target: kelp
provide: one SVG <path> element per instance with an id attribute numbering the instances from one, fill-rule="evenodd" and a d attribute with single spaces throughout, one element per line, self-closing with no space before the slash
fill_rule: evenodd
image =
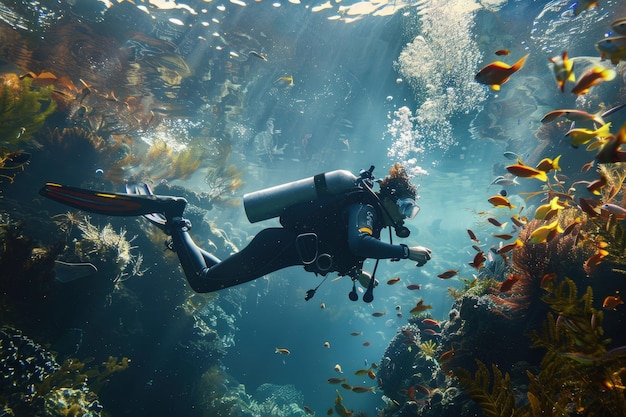
<path id="1" fill-rule="evenodd" d="M 3 141 L 14 144 L 29 138 L 35 132 L 42 128 L 47 117 L 55 111 L 56 105 L 51 96 L 53 90 L 51 86 L 41 87 L 33 87 L 33 79 L 29 77 L 19 78 L 16 74 L 10 73 L 0 74 L 0 114 L 2 114 L 2 122 L 0 126 L 0 135 Z"/>
<path id="2" fill-rule="evenodd" d="M 474 377 L 465 369 L 459 368 L 456 374 L 459 379 L 461 385 L 467 394 L 476 402 L 480 405 L 484 414 L 488 417 L 515 417 L 524 415 L 522 410 L 515 407 L 515 398 L 509 374 L 501 372 L 497 365 L 493 364 L 491 373 L 487 366 L 479 360 L 475 360 L 478 367 Z"/>
<path id="3" fill-rule="evenodd" d="M 626 415 L 625 387 L 621 379 L 626 371 L 626 345 L 606 351 L 611 339 L 603 338 L 602 311 L 593 308 L 593 292 L 590 286 L 580 298 L 575 283 L 567 277 L 558 285 L 546 285 L 547 294 L 541 298 L 551 309 L 540 333 L 531 332 L 532 348 L 543 348 L 546 352 L 541 361 L 539 371 L 536 375 L 527 370 L 529 381 L 526 404 L 515 407 L 509 375 L 501 372 L 496 365 L 492 365 L 492 377 L 485 363 L 477 362 L 478 368 L 474 377 L 465 369 L 458 369 L 456 373 L 462 386 L 470 397 L 480 405 L 487 416 L 514 416 L 525 417 L 554 416 L 569 416 L 574 412 L 584 416 L 609 416 Z"/>

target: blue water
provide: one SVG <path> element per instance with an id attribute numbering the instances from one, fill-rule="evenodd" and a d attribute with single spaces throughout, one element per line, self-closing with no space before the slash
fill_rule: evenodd
<path id="1" fill-rule="evenodd" d="M 240 383 L 250 396 L 263 384 L 292 385 L 303 397 L 303 403 L 321 415 L 333 406 L 338 388 L 347 407 L 374 416 L 384 405 L 380 392 L 357 394 L 327 383 L 329 377 L 346 377 L 351 385 L 377 386 L 379 382 L 353 373 L 381 361 L 389 342 L 407 322 L 409 311 L 421 297 L 430 305 L 432 319 L 446 320 L 453 302 L 448 289 L 463 286 L 457 278 L 445 282 L 435 275 L 449 269 L 460 269 L 460 276 L 471 280 L 477 272 L 468 265 L 474 254 L 466 229 L 482 232 L 484 247 L 499 245 L 480 212 L 491 210 L 486 198 L 505 190 L 515 205 L 531 210 L 539 201 L 526 202 L 521 192 L 539 189 L 532 179 L 514 187 L 489 185 L 511 162 L 502 155 L 506 150 L 517 153 L 530 165 L 562 153 L 562 171 L 572 179 L 589 179 L 578 169 L 594 155 L 571 147 L 560 136 L 540 125 L 542 115 L 555 108 L 580 108 L 591 112 L 621 104 L 624 85 L 623 62 L 617 66 L 617 78 L 594 88 L 593 94 L 579 97 L 558 91 L 548 59 L 568 50 L 580 69 L 600 63 L 594 44 L 610 31 L 610 23 L 626 13 L 624 2 L 606 1 L 574 18 L 571 1 L 501 1 L 488 6 L 453 0 L 393 3 L 403 7 L 388 17 L 356 12 L 355 3 L 329 2 L 330 9 L 317 10 L 321 2 L 276 1 L 216 2 L 197 1 L 109 2 L 79 0 L 54 2 L 0 1 L 0 73 L 50 72 L 56 75 L 55 92 L 66 91 L 58 80 L 65 75 L 76 87 L 72 97 L 33 130 L 20 131 L 26 119 L 5 116 L 0 152 L 31 152 L 31 161 L 18 171 L 1 168 L 2 214 L 26 223 L 29 234 L 49 246 L 61 235 L 53 220 L 67 209 L 38 197 L 37 190 L 47 181 L 121 193 L 125 179 L 148 179 L 155 185 L 164 180 L 195 193 L 207 192 L 214 201 L 193 219 L 215 223 L 239 249 L 262 227 L 276 226 L 276 219 L 249 225 L 240 202 L 244 193 L 337 169 L 358 170 L 376 166 L 375 175 L 382 178 L 396 161 L 407 165 L 419 190 L 421 213 L 407 225 L 413 233 L 406 243 L 432 248 L 433 260 L 419 270 L 410 262 L 381 261 L 376 274 L 380 282 L 373 304 L 349 301 L 350 279 L 330 276 L 307 303 L 305 293 L 323 280 L 296 266 L 218 294 L 218 299 L 199 299 L 197 314 L 221 337 L 221 349 L 195 348 L 197 329 L 182 307 L 192 294 L 175 259 L 164 255 L 163 234 L 150 241 L 145 221 L 91 216 L 100 227 L 111 221 L 115 230 L 127 228 L 134 256 L 141 252 L 148 270 L 143 276 L 123 275 L 119 286 L 109 285 L 117 275 L 99 274 L 100 284 L 84 278 L 66 285 L 56 282 L 50 291 L 59 304 L 35 297 L 33 310 L 3 320 L 2 325 L 20 327 L 41 345 L 50 345 L 60 356 L 105 360 L 109 355 L 132 358 L 131 367 L 115 376 L 99 396 L 110 415 L 204 415 L 198 396 L 200 376 L 206 364 L 215 365 L 228 375 L 223 384 L 233 391 Z M 497 59 L 512 63 L 529 52 L 527 64 L 496 92 L 472 80 L 482 66 Z M 185 148 L 202 157 L 187 176 L 170 174 L 160 163 Z M 76 127 L 102 135 L 105 144 L 96 145 L 66 138 L 55 143 L 53 129 Z M 229 249 L 215 246 L 205 224 L 192 232 L 199 245 L 224 257 Z M 230 165 L 243 183 L 228 189 L 218 185 Z M 159 139 L 171 149 L 154 159 L 142 158 Z M 617 112 L 611 120 L 615 133 L 626 119 L 626 112 Z M 258 142 L 270 134 L 270 152 L 258 152 Z M 495 57 L 497 49 L 510 49 L 511 56 Z M 421 290 L 407 291 L 408 283 L 421 284 Z M 289 348 L 290 355 L 275 354 L 275 348 Z M 385 284 L 392 277 L 402 278 L 398 285 Z"/>

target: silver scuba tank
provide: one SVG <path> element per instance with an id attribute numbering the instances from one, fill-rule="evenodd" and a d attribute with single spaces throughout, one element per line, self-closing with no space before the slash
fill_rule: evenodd
<path id="1" fill-rule="evenodd" d="M 357 177 L 347 170 L 336 170 L 310 177 L 245 194 L 243 197 L 244 209 L 249 221 L 253 223 L 277 217 L 281 215 L 284 209 L 293 205 L 310 201 L 314 201 L 328 195 L 337 195 L 355 189 Z"/>

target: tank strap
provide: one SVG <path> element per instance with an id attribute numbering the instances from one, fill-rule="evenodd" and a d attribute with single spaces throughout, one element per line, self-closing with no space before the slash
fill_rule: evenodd
<path id="1" fill-rule="evenodd" d="M 313 177 L 316 191 L 317 191 L 318 198 L 322 198 L 327 196 L 330 194 L 327 187 L 325 175 L 323 172 L 322 174 L 318 174 Z"/>

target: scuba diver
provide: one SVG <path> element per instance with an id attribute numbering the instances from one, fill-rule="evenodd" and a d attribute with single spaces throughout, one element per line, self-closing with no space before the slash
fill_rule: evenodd
<path id="1" fill-rule="evenodd" d="M 326 277 L 316 288 L 308 291 L 304 300 L 310 300 L 331 271 L 352 278 L 352 287 L 348 297 L 354 301 L 359 298 L 354 284 L 358 280 L 367 290 L 363 296 L 365 302 L 372 302 L 376 268 L 380 259 L 410 259 L 422 267 L 431 257 L 431 250 L 425 247 L 392 244 L 391 227 L 400 238 L 407 238 L 411 232 L 404 225 L 404 220 L 413 218 L 420 209 L 416 204 L 417 192 L 402 164 L 395 164 L 387 177 L 379 181 L 379 191 L 374 192 L 373 166 L 368 170 L 361 170 L 359 178 L 344 170 L 332 171 L 301 180 L 246 194 L 243 198 L 246 215 L 252 223 L 278 217 L 282 226 L 267 228 L 259 232 L 244 249 L 222 260 L 196 246 L 190 235 L 191 223 L 182 216 L 188 201 L 180 197 L 154 195 L 147 185 L 126 185 L 126 194 L 95 191 L 49 183 L 40 190 L 40 194 L 64 204 L 93 213 L 118 216 L 143 216 L 163 230 L 172 239 L 167 246 L 176 252 L 191 289 L 201 293 L 217 291 L 253 280 L 289 266 L 303 265 L 306 270 Z M 372 276 L 363 270 L 363 263 L 368 258 L 377 259 Z M 390 227 L 389 233 L 390 243 L 381 242 L 380 233 L 386 227 Z"/>

